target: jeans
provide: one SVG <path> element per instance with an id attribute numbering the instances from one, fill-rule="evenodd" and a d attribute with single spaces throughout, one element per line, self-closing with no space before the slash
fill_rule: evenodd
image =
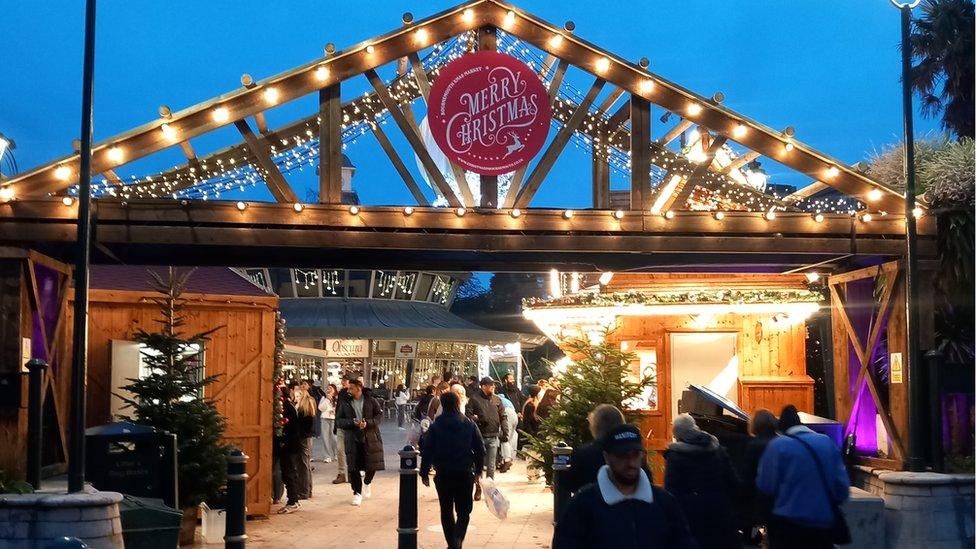
<path id="1" fill-rule="evenodd" d="M 406 406 L 404 403 L 403 405 L 397 404 L 396 407 L 397 419 L 398 423 L 398 427 L 403 428 L 405 424 L 406 419 L 405 414 Z"/>
<path id="2" fill-rule="evenodd" d="M 361 494 L 363 484 L 370 485 L 375 475 L 375 471 L 366 471 L 364 479 L 359 470 L 350 469 L 348 472 L 348 479 L 354 494 Z"/>
<path id="3" fill-rule="evenodd" d="M 297 504 L 300 498 L 300 486 L 298 476 L 298 464 L 301 459 L 301 450 L 296 448 L 295 450 L 290 449 L 281 453 L 281 458 L 279 462 L 282 479 L 286 488 L 287 498 L 287 504 L 292 505 Z"/>
<path id="4" fill-rule="evenodd" d="M 509 433 L 507 442 L 501 443 L 501 456 L 504 461 L 509 461 L 514 460 L 518 447 L 518 434 L 517 430 L 518 418 L 516 414 L 509 408 L 506 412 L 505 420 L 507 424 Z"/>
<path id="5" fill-rule="evenodd" d="M 311 447 L 312 438 L 302 438 L 299 451 L 297 452 L 295 465 L 297 470 L 298 493 L 300 499 L 308 499 L 312 497 Z"/>
<path id="6" fill-rule="evenodd" d="M 498 436 L 484 437 L 485 452 L 486 476 L 493 479 L 496 465 L 500 442 Z"/>
<path id="7" fill-rule="evenodd" d="M 473 505 L 472 495 L 474 480 L 473 474 L 467 472 L 453 473 L 438 473 L 434 478 L 435 487 L 437 492 L 440 507 L 441 523 L 449 549 L 460 548 L 464 539 Z"/>
<path id="8" fill-rule="evenodd" d="M 278 503 L 284 494 L 285 486 L 283 481 L 281 464 L 282 458 L 276 453 L 274 454 L 272 468 L 273 466 L 272 483 L 272 498 L 274 503 Z"/>
<path id="9" fill-rule="evenodd" d="M 829 530 L 804 526 L 782 518 L 773 516 L 768 520 L 767 531 L 768 548 L 773 549 L 832 549 L 834 545 L 831 540 L 831 534 Z"/>
<path id="10" fill-rule="evenodd" d="M 333 433 L 334 419 L 323 418 L 321 421 L 321 438 L 324 451 L 324 459 L 336 459 L 337 436 Z"/>

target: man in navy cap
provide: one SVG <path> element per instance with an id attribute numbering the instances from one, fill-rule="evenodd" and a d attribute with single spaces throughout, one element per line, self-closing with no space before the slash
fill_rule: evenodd
<path id="1" fill-rule="evenodd" d="M 583 487 L 566 505 L 557 523 L 552 548 L 557 549 L 609 548 L 618 549 L 659 548 L 694 548 L 695 543 L 689 532 L 686 521 L 675 499 L 667 491 L 652 485 L 642 466 L 646 459 L 641 433 L 634 425 L 624 424 L 613 429 L 601 439 L 606 463 L 599 471 L 596 482 Z"/>

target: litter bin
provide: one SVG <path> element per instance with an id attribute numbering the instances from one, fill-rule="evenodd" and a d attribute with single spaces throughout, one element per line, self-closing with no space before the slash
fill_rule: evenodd
<path id="1" fill-rule="evenodd" d="M 176 435 L 147 426 L 123 421 L 86 429 L 86 479 L 96 490 L 113 491 L 132 496 L 161 499 L 169 507 L 178 507 Z"/>
<path id="2" fill-rule="evenodd" d="M 182 516 L 181 512 L 164 504 L 162 500 L 153 498 L 142 498 L 125 495 L 119 505 L 120 511 L 120 519 L 125 547 L 130 547 L 144 549 L 176 549 L 179 544 L 180 528 Z"/>

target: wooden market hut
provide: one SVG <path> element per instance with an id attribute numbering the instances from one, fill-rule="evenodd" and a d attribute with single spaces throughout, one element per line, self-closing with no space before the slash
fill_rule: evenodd
<path id="1" fill-rule="evenodd" d="M 678 409 L 678 401 L 689 384 L 705 385 L 749 413 L 764 407 L 778 412 L 785 404 L 795 404 L 801 411 L 813 413 L 813 380 L 807 373 L 805 319 L 819 309 L 822 293 L 810 290 L 807 277 L 801 274 L 688 274 L 666 273 L 636 274 L 618 273 L 607 283 L 561 298 L 527 303 L 525 314 L 559 344 L 575 338 L 602 339 L 606 330 L 607 341 L 636 356 L 633 372 L 655 375 L 657 389 L 637 408 L 650 449 L 661 450 L 671 441 L 670 424 Z"/>
<path id="2" fill-rule="evenodd" d="M 27 376 L 22 373 L 22 365 L 32 357 L 48 361 L 44 384 L 43 476 L 65 473 L 67 457 L 73 299 L 69 266 L 32 251 L 0 247 L 0 404 L 0 442 L 6 450 L 0 453 L 0 470 L 17 479 L 25 475 L 27 426 Z M 219 375 L 218 381 L 208 387 L 206 396 L 214 400 L 220 413 L 227 419 L 226 441 L 241 448 L 248 456 L 248 513 L 266 515 L 271 508 L 272 382 L 274 367 L 275 321 L 279 300 L 230 268 L 202 266 L 191 274 L 185 294 L 187 315 L 186 334 L 220 327 L 202 348 L 206 375 Z M 132 341 L 136 329 L 154 330 L 159 313 L 148 269 L 163 273 L 162 267 L 95 265 L 90 273 L 89 335 L 86 420 L 89 427 L 109 422 L 126 413 L 112 393 L 139 371 L 139 346 Z"/>
<path id="3" fill-rule="evenodd" d="M 271 493 L 273 420 L 273 388 L 275 325 L 278 298 L 231 269 L 220 267 L 200 267 L 189 276 L 185 293 L 187 320 L 183 330 L 187 335 L 220 327 L 203 346 L 204 374 L 219 376 L 218 380 L 207 388 L 206 396 L 215 401 L 218 411 L 228 420 L 225 441 L 238 447 L 248 455 L 248 514 L 265 516 L 270 510 Z M 139 348 L 132 341 L 135 331 L 140 328 L 152 331 L 159 316 L 158 306 L 152 301 L 157 296 L 148 269 L 165 276 L 166 267 L 94 265 L 90 272 L 87 422 L 90 427 L 112 421 L 114 412 L 124 414 L 112 394 L 124 382 L 125 372 L 138 373 Z M 73 295 L 69 293 L 64 338 L 70 342 Z"/>

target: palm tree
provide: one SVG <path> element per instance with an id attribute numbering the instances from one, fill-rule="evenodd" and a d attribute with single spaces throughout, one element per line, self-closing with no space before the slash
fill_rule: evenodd
<path id="1" fill-rule="evenodd" d="M 919 93 L 922 101 L 922 113 L 927 116 L 935 116 L 941 113 L 943 127 L 953 133 L 959 138 L 974 136 L 974 0 L 924 0 L 921 8 L 922 16 L 914 21 L 911 39 L 914 57 L 917 62 L 912 68 L 911 83 L 914 90 Z"/>

